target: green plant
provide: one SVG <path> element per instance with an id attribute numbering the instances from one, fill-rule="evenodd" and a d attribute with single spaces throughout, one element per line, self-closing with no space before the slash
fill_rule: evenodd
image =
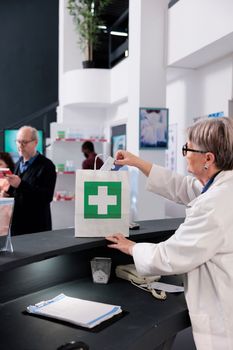
<path id="1" fill-rule="evenodd" d="M 79 39 L 78 43 L 81 49 L 84 53 L 88 61 L 93 61 L 93 50 L 99 45 L 99 40 L 100 26 L 104 25 L 104 24 L 101 18 L 103 11 L 108 4 L 112 2 L 112 0 L 67 0 L 67 7 L 69 14 L 73 17 L 73 21 L 75 25 L 75 28 L 79 35 Z"/>

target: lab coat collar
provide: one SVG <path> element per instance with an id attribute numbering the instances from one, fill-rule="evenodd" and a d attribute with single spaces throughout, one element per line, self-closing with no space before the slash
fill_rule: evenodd
<path id="1" fill-rule="evenodd" d="M 226 171 L 222 171 L 218 174 L 216 176 L 214 179 L 214 180 L 207 192 L 202 194 L 203 197 L 204 195 L 205 197 L 206 193 L 210 193 L 215 187 L 220 185 L 225 182 L 232 181 L 233 181 L 233 170 L 228 170 Z M 195 199 L 188 203 L 187 208 L 188 208 L 192 207 L 199 198 L 199 196 L 195 198 Z"/>

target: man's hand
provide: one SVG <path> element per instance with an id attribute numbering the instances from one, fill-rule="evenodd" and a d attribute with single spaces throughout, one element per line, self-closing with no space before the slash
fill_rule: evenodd
<path id="1" fill-rule="evenodd" d="M 10 186 L 15 187 L 13 188 L 18 188 L 21 182 L 21 178 L 19 176 L 15 175 L 6 175 L 6 177 L 5 177 L 7 180 Z"/>
<path id="2" fill-rule="evenodd" d="M 106 239 L 107 240 L 114 243 L 107 246 L 110 248 L 112 248 L 117 249 L 126 254 L 131 255 L 132 255 L 132 249 L 133 247 L 136 243 L 126 238 L 120 233 L 114 235 L 105 237 Z"/>
<path id="3" fill-rule="evenodd" d="M 1 190 L 0 193 L 0 198 L 10 197 L 9 196 L 9 194 L 3 190 Z"/>

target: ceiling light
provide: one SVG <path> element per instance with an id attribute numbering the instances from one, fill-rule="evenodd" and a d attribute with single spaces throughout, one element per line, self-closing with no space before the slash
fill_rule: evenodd
<path id="1" fill-rule="evenodd" d="M 128 33 L 115 31 L 111 31 L 110 33 L 111 35 L 120 36 L 126 36 L 124 37 L 128 36 Z"/>
<path id="2" fill-rule="evenodd" d="M 107 26 L 103 25 L 99 25 L 98 28 L 101 29 L 107 29 Z"/>

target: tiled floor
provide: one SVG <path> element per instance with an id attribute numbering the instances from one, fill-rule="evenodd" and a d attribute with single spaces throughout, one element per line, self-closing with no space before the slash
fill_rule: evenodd
<path id="1" fill-rule="evenodd" d="M 173 345 L 172 350 L 196 350 L 191 330 L 191 327 L 188 328 L 181 332 L 177 335 L 175 341 Z"/>

